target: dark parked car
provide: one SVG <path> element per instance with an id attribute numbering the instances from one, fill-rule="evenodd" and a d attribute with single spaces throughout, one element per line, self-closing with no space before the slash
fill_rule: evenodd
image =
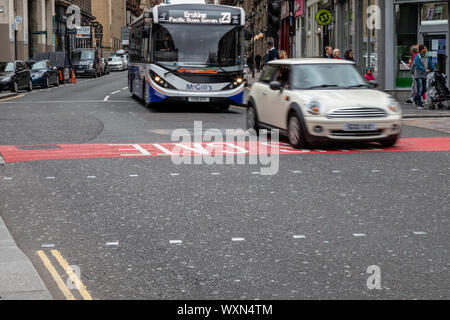
<path id="1" fill-rule="evenodd" d="M 110 73 L 109 70 L 109 68 L 107 60 L 103 57 L 101 58 L 102 68 L 102 75 L 106 75 Z"/>
<path id="2" fill-rule="evenodd" d="M 32 79 L 33 86 L 43 86 L 48 88 L 52 85 L 59 86 L 60 82 L 58 73 L 58 69 L 51 61 L 47 60 L 44 60 L 36 62 L 28 62 L 29 67 L 31 67 L 31 71 Z"/>
<path id="3" fill-rule="evenodd" d="M 31 74 L 30 70 L 26 64 L 22 61 L 14 61 L 12 62 L 0 62 L 0 92 L 3 90 L 10 90 L 13 92 L 17 92 L 21 89 L 26 89 L 31 92 L 33 88 Z"/>
<path id="4" fill-rule="evenodd" d="M 58 69 L 59 74 L 60 84 L 64 84 L 70 81 L 71 73 L 73 69 L 72 63 L 70 57 L 68 53 L 64 51 L 59 51 L 55 52 L 39 52 L 34 54 L 31 61 L 36 61 L 47 60 L 54 64 Z"/>
<path id="5" fill-rule="evenodd" d="M 77 76 L 90 76 L 95 78 L 101 76 L 101 55 L 99 50 L 95 49 L 78 49 L 73 51 L 71 57 L 72 62 L 75 72 Z"/>

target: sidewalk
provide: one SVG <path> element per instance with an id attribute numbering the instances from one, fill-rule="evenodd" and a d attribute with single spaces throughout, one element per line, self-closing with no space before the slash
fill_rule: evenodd
<path id="1" fill-rule="evenodd" d="M 404 118 L 433 118 L 450 117 L 450 110 L 437 110 L 439 109 L 432 110 L 428 109 L 420 110 L 416 108 L 413 104 L 407 104 L 405 101 L 408 99 L 409 93 L 408 91 L 402 92 L 404 91 L 399 91 L 394 94 L 395 98 L 398 100 L 401 105 L 403 112 Z M 249 72 L 248 79 L 248 88 L 250 89 L 253 83 L 257 82 L 261 75 L 261 73 L 255 73 L 255 78 L 252 78 L 252 74 Z"/>
<path id="2" fill-rule="evenodd" d="M 0 216 L 0 300 L 51 300 L 52 297 L 32 264 L 22 251 L 18 248 Z"/>

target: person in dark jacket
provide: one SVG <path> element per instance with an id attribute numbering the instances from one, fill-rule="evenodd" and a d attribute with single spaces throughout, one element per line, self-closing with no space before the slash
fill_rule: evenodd
<path id="1" fill-rule="evenodd" d="M 327 46 L 326 45 L 325 50 L 324 58 L 327 58 L 332 59 L 333 57 L 333 48 L 331 46 Z"/>
<path id="2" fill-rule="evenodd" d="M 268 51 L 266 57 L 265 64 L 266 64 L 271 61 L 279 59 L 279 54 L 277 50 L 274 46 L 274 42 L 270 40 L 267 43 L 267 47 Z"/>
<path id="3" fill-rule="evenodd" d="M 415 98 L 416 104 L 418 109 L 424 109 L 423 104 L 422 96 L 427 90 L 427 74 L 435 70 L 435 68 L 430 57 L 426 57 L 426 53 L 429 51 L 425 45 L 419 45 L 419 53 L 415 56 L 413 64 L 414 77 L 416 84 L 416 89 L 417 95 L 416 93 Z"/>
<path id="4" fill-rule="evenodd" d="M 344 55 L 344 59 L 350 61 L 355 62 L 353 55 L 353 51 L 350 49 L 349 49 L 345 51 Z"/>
<path id="5" fill-rule="evenodd" d="M 261 65 L 262 59 L 261 55 L 257 54 L 255 58 L 256 69 L 258 73 L 259 72 L 261 71 Z"/>

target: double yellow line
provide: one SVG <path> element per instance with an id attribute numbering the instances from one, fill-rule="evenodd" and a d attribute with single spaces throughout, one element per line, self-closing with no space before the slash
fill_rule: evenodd
<path id="1" fill-rule="evenodd" d="M 62 256 L 59 251 L 55 250 L 51 250 L 51 252 L 54 257 L 67 274 L 69 278 L 75 285 L 80 294 L 84 300 L 93 300 L 91 296 L 87 290 L 85 286 L 78 277 L 67 261 Z M 63 280 L 47 256 L 44 251 L 40 250 L 36 252 L 47 269 L 63 294 L 67 300 L 76 300 L 76 299 Z"/>

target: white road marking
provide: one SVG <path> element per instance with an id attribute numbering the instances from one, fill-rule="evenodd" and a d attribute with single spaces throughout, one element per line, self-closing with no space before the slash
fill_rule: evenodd
<path id="1" fill-rule="evenodd" d="M 366 237 L 366 234 L 362 233 L 353 233 L 353 236 L 356 237 Z"/>
<path id="2" fill-rule="evenodd" d="M 410 170 L 412 171 L 420 171 L 420 169 L 414 169 L 416 168 L 412 169 Z"/>
<path id="3" fill-rule="evenodd" d="M 55 177 L 46 177 L 46 179 L 55 179 Z"/>
<path id="4" fill-rule="evenodd" d="M 97 177 L 95 176 L 87 176 L 87 179 L 94 179 Z"/>
<path id="5" fill-rule="evenodd" d="M 108 100 L 110 97 L 110 95 L 109 95 L 105 97 L 103 101 L 108 101 Z"/>
<path id="6" fill-rule="evenodd" d="M 53 248 L 56 246 L 53 244 L 42 244 L 41 247 L 44 248 Z"/>
<path id="7" fill-rule="evenodd" d="M 106 242 L 106 246 L 118 246 L 119 245 L 119 241 L 114 241 L 110 242 Z"/>
<path id="8" fill-rule="evenodd" d="M 425 235 L 428 233 L 421 231 L 414 231 L 413 233 L 416 235 Z"/>
<path id="9" fill-rule="evenodd" d="M 211 173 L 211 175 L 220 175 L 220 173 Z"/>
<path id="10" fill-rule="evenodd" d="M 4 178 L 2 179 L 4 180 L 12 180 L 12 178 L 6 177 Z"/>
<path id="11" fill-rule="evenodd" d="M 382 170 L 372 170 L 373 173 L 380 172 Z"/>
<path id="12" fill-rule="evenodd" d="M 297 174 L 298 173 L 302 173 L 302 171 L 292 171 L 292 172 Z"/>
<path id="13" fill-rule="evenodd" d="M 241 238 L 237 237 L 239 238 L 232 238 L 233 243 L 234 242 L 238 242 L 245 241 L 245 238 Z"/>
<path id="14" fill-rule="evenodd" d="M 178 176 L 181 174 L 177 173 L 172 173 L 169 175 L 174 176 Z"/>
<path id="15" fill-rule="evenodd" d="M 136 174 L 132 174 L 134 175 L 129 175 L 129 177 L 138 177 L 138 175 Z"/>
<path id="16" fill-rule="evenodd" d="M 117 91 L 115 91 L 110 94 L 112 95 L 122 92 L 119 90 Z"/>
<path id="17" fill-rule="evenodd" d="M 293 238 L 296 239 L 304 239 L 307 237 L 304 235 L 294 235 Z"/>
<path id="18" fill-rule="evenodd" d="M 172 244 L 182 244 L 182 240 L 170 240 L 169 243 Z"/>
<path id="19" fill-rule="evenodd" d="M 339 171 L 336 170 L 331 172 L 335 173 L 341 173 L 341 171 L 340 171 Z"/>
<path id="20" fill-rule="evenodd" d="M 259 175 L 261 173 L 259 172 L 252 172 L 253 175 Z"/>
<path id="21" fill-rule="evenodd" d="M 124 88 L 121 89 L 124 90 L 128 89 L 128 87 L 124 87 Z"/>

